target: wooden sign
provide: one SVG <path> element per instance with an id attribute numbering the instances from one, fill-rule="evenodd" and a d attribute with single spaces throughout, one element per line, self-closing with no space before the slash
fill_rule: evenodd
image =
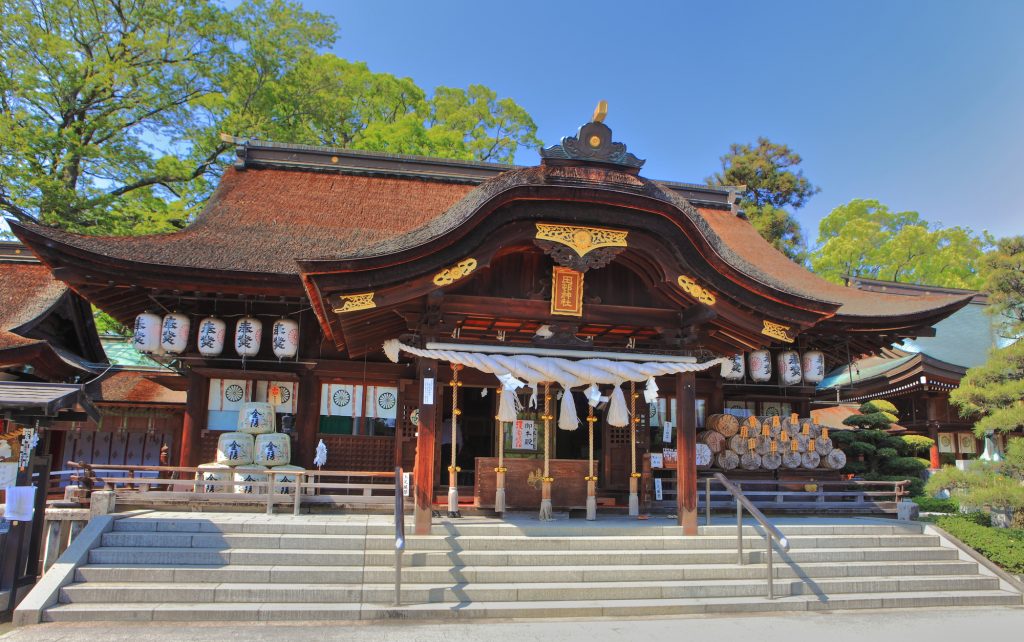
<path id="1" fill-rule="evenodd" d="M 551 315 L 582 316 L 583 292 L 583 273 L 556 265 L 553 269 L 552 284 Z"/>

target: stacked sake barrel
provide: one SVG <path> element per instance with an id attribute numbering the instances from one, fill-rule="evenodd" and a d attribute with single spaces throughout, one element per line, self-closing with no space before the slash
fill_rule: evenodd
<path id="1" fill-rule="evenodd" d="M 264 402 L 250 402 L 242 405 L 238 418 L 237 431 L 220 434 L 215 463 L 203 465 L 203 471 L 196 475 L 198 480 L 217 482 L 235 481 L 232 492 L 246 494 L 265 493 L 268 481 L 267 469 L 273 468 L 275 472 L 286 471 L 303 471 L 300 467 L 290 465 L 290 439 L 288 435 L 275 432 L 275 416 L 273 404 Z M 295 479 L 295 475 L 275 475 L 275 491 L 280 492 L 291 492 Z M 208 492 L 231 492 L 226 484 L 210 484 L 204 489 Z"/>
<path id="2" fill-rule="evenodd" d="M 709 416 L 706 423 L 708 429 L 698 434 L 699 443 L 707 446 L 714 454 L 714 463 L 721 469 L 769 470 L 802 468 L 807 469 L 823 468 L 837 470 L 846 464 L 845 454 L 833 446 L 827 431 L 808 419 L 801 420 L 795 413 L 788 417 L 750 417 L 743 423 L 731 415 L 719 414 Z"/>

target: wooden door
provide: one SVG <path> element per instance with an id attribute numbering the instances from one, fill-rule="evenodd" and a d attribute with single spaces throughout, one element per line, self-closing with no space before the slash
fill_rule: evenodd
<path id="1" fill-rule="evenodd" d="M 631 470 L 630 447 L 630 427 L 612 427 L 602 418 L 602 442 L 603 450 L 602 475 L 599 483 L 604 490 L 628 490 Z M 637 402 L 637 413 L 641 419 L 636 435 L 636 459 L 637 473 L 642 469 L 643 455 L 649 451 L 649 413 L 645 412 L 647 406 L 642 397 Z M 628 402 L 628 385 L 624 387 Z"/>

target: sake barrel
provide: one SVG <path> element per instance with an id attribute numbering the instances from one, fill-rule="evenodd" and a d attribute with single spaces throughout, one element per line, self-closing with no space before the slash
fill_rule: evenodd
<path id="1" fill-rule="evenodd" d="M 696 446 L 696 466 L 699 468 L 709 468 L 713 459 L 712 451 L 708 445 L 699 442 Z"/>
<path id="2" fill-rule="evenodd" d="M 235 489 L 234 493 L 243 494 L 261 494 L 266 492 L 267 480 L 266 467 L 250 465 L 236 468 L 234 473 Z"/>
<path id="3" fill-rule="evenodd" d="M 275 419 L 274 408 L 270 403 L 262 402 L 248 402 L 241 405 L 238 417 L 237 431 L 253 434 L 260 434 L 273 433 L 275 429 Z"/>
<path id="4" fill-rule="evenodd" d="M 710 429 L 720 433 L 725 437 L 731 437 L 739 431 L 739 422 L 736 417 L 728 414 L 711 414 L 706 421 L 706 426 Z"/>
<path id="5" fill-rule="evenodd" d="M 802 379 L 802 369 L 799 354 L 794 351 L 783 351 L 777 355 L 777 364 L 780 384 L 786 386 L 796 385 L 800 383 Z"/>
<path id="6" fill-rule="evenodd" d="M 811 469 L 818 468 L 820 464 L 820 455 L 816 452 L 806 452 L 801 454 L 801 466 L 804 468 Z"/>
<path id="7" fill-rule="evenodd" d="M 761 468 L 761 456 L 754 452 L 748 452 L 740 456 L 740 463 L 742 467 L 747 470 L 755 470 Z"/>
<path id="8" fill-rule="evenodd" d="M 786 468 L 793 469 L 799 468 L 802 463 L 802 458 L 800 452 L 785 451 L 787 452 L 782 453 L 782 463 Z"/>
<path id="9" fill-rule="evenodd" d="M 698 442 L 707 446 L 714 455 L 722 451 L 725 447 L 725 438 L 722 434 L 712 430 L 707 430 L 699 433 L 697 435 Z"/>
<path id="10" fill-rule="evenodd" d="M 258 434 L 255 439 L 254 463 L 265 466 L 273 467 L 290 464 L 290 451 L 291 445 L 289 436 L 282 433 Z"/>
<path id="11" fill-rule="evenodd" d="M 200 469 L 195 476 L 196 481 L 211 482 L 224 482 L 231 481 L 232 477 L 232 468 L 226 464 L 218 463 L 209 463 L 200 465 Z M 197 484 L 197 488 L 203 492 L 207 493 L 224 492 L 234 492 L 231 484 L 215 483 Z"/>
<path id="12" fill-rule="evenodd" d="M 751 379 L 755 382 L 762 383 L 767 382 L 771 379 L 772 371 L 771 355 L 769 351 L 765 350 L 758 350 L 750 353 L 748 361 L 749 372 Z"/>
<path id="13" fill-rule="evenodd" d="M 782 456 L 779 452 L 773 453 L 769 452 L 769 453 L 761 456 L 761 467 L 770 470 L 776 470 L 782 465 Z"/>
<path id="14" fill-rule="evenodd" d="M 845 454 L 842 450 L 836 449 L 832 449 L 824 459 L 822 463 L 825 468 L 836 470 L 843 468 L 845 466 L 847 459 Z"/>
<path id="15" fill-rule="evenodd" d="M 217 463 L 226 464 L 230 466 L 247 465 L 253 463 L 254 445 L 254 436 L 245 433 L 235 432 L 222 433 L 218 439 L 218 443 L 216 459 Z"/>
<path id="16" fill-rule="evenodd" d="M 740 435 L 735 435 L 727 441 L 728 449 L 733 451 L 738 454 L 746 453 L 749 449 L 749 438 L 745 438 Z"/>
<path id="17" fill-rule="evenodd" d="M 296 473 L 305 471 L 302 467 L 291 465 L 282 465 L 273 467 L 274 477 L 273 481 L 275 493 L 290 494 L 294 491 L 294 485 L 296 478 Z"/>
<path id="18" fill-rule="evenodd" d="M 818 436 L 815 440 L 816 450 L 822 457 L 826 456 L 833 451 L 834 447 L 831 439 Z"/>
<path id="19" fill-rule="evenodd" d="M 731 450 L 724 450 L 715 457 L 715 462 L 718 467 L 724 470 L 734 470 L 739 464 L 740 458 L 738 454 Z"/>

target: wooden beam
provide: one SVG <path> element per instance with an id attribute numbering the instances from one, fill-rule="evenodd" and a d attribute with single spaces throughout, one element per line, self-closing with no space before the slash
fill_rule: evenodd
<path id="1" fill-rule="evenodd" d="M 418 375 L 418 384 L 416 388 L 419 399 L 417 401 L 420 408 L 414 473 L 415 485 L 415 509 L 414 516 L 416 535 L 430 535 L 433 504 L 433 477 L 437 412 L 436 407 L 441 387 L 438 376 L 438 362 L 432 359 L 419 359 L 417 367 Z"/>
<path id="2" fill-rule="evenodd" d="M 317 377 L 311 372 L 305 372 L 300 378 L 298 386 L 299 403 L 298 403 L 295 428 L 296 432 L 296 448 L 298 459 L 304 466 L 311 465 L 315 453 L 316 441 L 319 419 L 320 386 Z"/>
<path id="3" fill-rule="evenodd" d="M 188 375 L 189 387 L 188 399 L 182 427 L 181 446 L 179 460 L 179 465 L 188 467 L 197 466 L 202 462 L 198 461 L 200 453 L 200 437 L 201 431 L 205 426 L 209 392 L 209 380 L 197 372 L 190 370 Z"/>
<path id="4" fill-rule="evenodd" d="M 698 535 L 697 516 L 697 480 L 696 457 L 695 377 L 693 372 L 676 374 L 676 387 L 677 455 L 678 459 L 677 478 L 677 512 L 679 523 L 683 528 L 684 535 Z"/>

